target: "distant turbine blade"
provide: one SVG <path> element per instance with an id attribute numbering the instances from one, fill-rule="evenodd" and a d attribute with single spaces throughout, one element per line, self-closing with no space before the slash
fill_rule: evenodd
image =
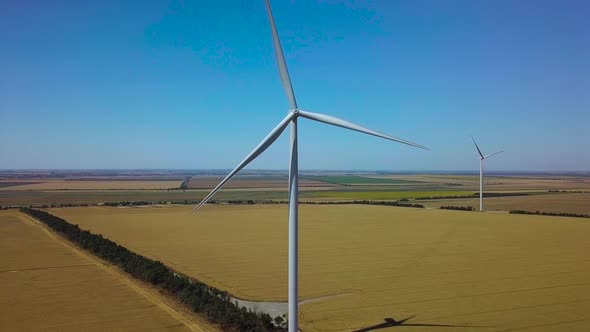
<path id="1" fill-rule="evenodd" d="M 478 146 L 476 142 L 472 136 L 472 139 L 476 147 L 478 152 L 481 157 L 481 158 L 485 158 Z"/>
<path id="2" fill-rule="evenodd" d="M 482 157 L 485 159 L 489 158 L 490 157 L 501 153 L 505 151 L 502 151 L 504 150 L 500 151 L 484 156 Z"/>
<path id="3" fill-rule="evenodd" d="M 397 142 L 416 147 L 427 150 L 431 150 L 424 146 L 415 143 L 391 136 L 369 129 L 360 126 L 347 121 L 330 116 L 321 114 L 308 112 L 304 111 L 298 111 L 299 115 L 305 118 L 344 128 L 363 133 L 386 139 Z"/>
<path id="4" fill-rule="evenodd" d="M 193 213 L 203 205 L 219 190 L 236 174 L 258 156 L 268 148 L 281 134 L 291 121 L 294 113 L 290 112 L 287 117 L 282 120 L 254 149 L 249 155 L 218 184 L 199 204 L 194 207 L 192 211 Z"/>
<path id="5" fill-rule="evenodd" d="M 272 13 L 270 2 L 269 0 L 266 0 L 266 6 L 270 22 L 272 33 L 275 54 L 282 84 L 290 103 L 291 109 L 297 109 L 297 104 L 295 96 L 288 71 L 284 56 L 279 37 L 274 20 Z"/>

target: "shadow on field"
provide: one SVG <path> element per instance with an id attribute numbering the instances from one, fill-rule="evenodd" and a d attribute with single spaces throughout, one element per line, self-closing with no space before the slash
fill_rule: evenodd
<path id="1" fill-rule="evenodd" d="M 461 325 L 437 324 L 413 323 L 407 323 L 405 322 L 417 316 L 413 316 L 409 317 L 398 321 L 393 318 L 384 318 L 385 322 L 353 331 L 354 332 L 366 332 L 393 327 L 436 327 L 459 328 L 484 328 L 488 326 Z"/>

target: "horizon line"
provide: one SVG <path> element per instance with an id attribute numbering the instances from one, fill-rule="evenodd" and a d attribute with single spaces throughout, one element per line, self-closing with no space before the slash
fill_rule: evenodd
<path id="1" fill-rule="evenodd" d="M 35 171 L 39 172 L 44 171 L 133 171 L 184 171 L 188 172 L 193 171 L 231 171 L 231 168 L 0 168 L 0 172 L 28 171 L 30 172 Z M 404 169 L 398 170 L 376 169 L 311 169 L 300 169 L 300 172 L 373 172 L 396 173 L 442 173 L 471 172 L 479 172 L 473 169 L 463 170 L 433 169 Z M 510 173 L 508 172 L 519 173 L 590 173 L 590 170 L 531 170 L 523 169 L 501 170 L 491 170 L 488 172 Z M 255 169 L 244 169 L 244 172 L 288 172 L 289 169 L 261 168 Z"/>

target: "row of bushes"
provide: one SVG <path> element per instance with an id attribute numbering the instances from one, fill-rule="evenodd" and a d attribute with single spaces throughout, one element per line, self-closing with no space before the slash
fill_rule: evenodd
<path id="1" fill-rule="evenodd" d="M 440 209 L 456 210 L 467 211 L 474 211 L 475 209 L 471 206 L 440 206 Z"/>
<path id="2" fill-rule="evenodd" d="M 547 212 L 534 211 L 516 210 L 512 210 L 508 213 L 513 214 L 522 214 L 535 215 L 556 216 L 570 217 L 585 218 L 590 218 L 590 215 L 586 214 L 565 213 Z"/>
<path id="3" fill-rule="evenodd" d="M 423 204 L 417 204 L 407 203 L 407 200 L 393 201 L 383 201 L 361 200 L 356 200 L 352 201 L 300 201 L 299 204 L 310 204 L 312 205 L 317 204 L 321 205 L 348 204 L 354 204 L 377 205 L 394 206 L 403 207 L 424 208 Z M 278 200 L 228 200 L 227 203 L 230 204 L 242 204 L 246 205 L 263 204 L 288 204 L 288 201 Z M 218 202 L 211 203 L 211 201 L 207 204 L 217 204 Z M 193 203 L 197 204 L 198 202 Z"/>
<path id="4" fill-rule="evenodd" d="M 114 207 L 129 206 L 137 206 L 154 205 L 158 204 L 162 205 L 169 204 L 176 204 L 195 205 L 199 203 L 199 200 L 184 200 L 180 201 L 115 201 L 111 202 L 91 203 L 57 203 L 34 205 L 29 205 L 28 208 L 39 208 L 43 209 L 47 208 L 70 207 L 76 207 L 99 206 L 110 206 Z M 210 204 L 215 204 L 218 202 L 213 200 L 208 202 Z M 12 206 L 17 208 L 20 206 Z"/>
<path id="5" fill-rule="evenodd" d="M 140 206 L 162 204 L 196 205 L 201 201 L 197 200 L 183 200 L 181 201 L 128 201 L 106 202 L 98 204 L 82 204 L 70 203 L 56 204 L 32 205 L 28 208 L 45 208 L 68 207 L 82 206 L 99 205 L 117 207 Z M 356 204 L 377 205 L 381 205 L 405 207 L 424 208 L 423 204 L 412 204 L 406 199 L 402 199 L 397 201 L 379 201 L 365 200 L 343 201 L 300 201 L 300 204 Z M 223 203 L 232 204 L 252 205 L 257 204 L 288 204 L 288 201 L 280 200 L 237 200 L 229 200 Z M 212 200 L 207 202 L 207 204 L 219 204 L 223 202 Z"/>
<path id="6" fill-rule="evenodd" d="M 83 248 L 121 268 L 134 277 L 160 287 L 176 297 L 183 303 L 189 306 L 193 311 L 206 314 L 210 321 L 222 325 L 225 330 L 256 331 L 286 331 L 286 322 L 280 317 L 274 320 L 267 314 L 254 313 L 244 307 L 240 308 L 232 302 L 229 294 L 198 281 L 187 278 L 176 273 L 159 261 L 155 261 L 135 253 L 99 234 L 94 234 L 44 211 L 27 208 L 21 208 L 22 212 L 27 214 L 42 222 L 71 241 Z"/>
<path id="7" fill-rule="evenodd" d="M 194 200 L 191 201 L 187 200 L 182 201 L 121 201 L 107 202 L 101 203 L 101 205 L 118 207 L 125 206 L 137 206 L 152 205 L 159 204 L 163 205 L 168 204 L 184 204 L 188 205 L 191 204 L 195 205 L 200 201 Z M 210 201 L 209 204 L 216 204 L 216 201 Z"/>
<path id="8" fill-rule="evenodd" d="M 401 207 L 424 208 L 424 205 L 418 204 L 407 203 L 400 201 L 384 201 L 362 200 L 357 200 L 353 201 L 324 201 L 314 202 L 316 201 L 300 202 L 303 204 L 307 204 L 330 205 L 340 205 L 353 204 L 376 205 Z"/>
<path id="9" fill-rule="evenodd" d="M 432 196 L 416 198 L 419 200 L 423 200 L 446 199 L 461 199 L 479 197 L 479 193 L 475 193 L 471 195 L 462 195 L 436 196 Z M 512 193 L 499 193 L 490 192 L 486 193 L 483 193 L 483 197 L 498 197 L 521 196 L 527 196 L 530 194 L 528 193 L 522 193 L 518 192 Z"/>

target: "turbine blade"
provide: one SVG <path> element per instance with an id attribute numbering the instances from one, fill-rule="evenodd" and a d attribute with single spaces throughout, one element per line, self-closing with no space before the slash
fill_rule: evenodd
<path id="1" fill-rule="evenodd" d="M 486 159 L 490 157 L 501 153 L 505 151 L 502 150 L 485 156 L 482 157 L 485 159 Z"/>
<path id="2" fill-rule="evenodd" d="M 291 112 L 257 145 L 251 153 L 247 155 L 243 161 L 237 166 L 198 204 L 194 207 L 192 211 L 193 213 L 203 205 L 219 190 L 235 175 L 269 147 L 281 134 L 288 125 L 293 118 L 293 112 Z"/>
<path id="3" fill-rule="evenodd" d="M 271 5 L 269 0 L 266 0 L 266 7 L 270 22 L 272 33 L 275 55 L 283 87 L 288 97 L 291 109 L 297 109 L 297 104 L 295 96 L 288 71 L 283 52 L 279 37 L 274 20 L 272 13 Z"/>
<path id="4" fill-rule="evenodd" d="M 336 118 L 331 116 L 303 111 L 298 111 L 299 115 L 305 118 L 316 121 L 352 130 L 382 138 L 393 141 L 412 146 L 427 150 L 431 150 L 424 146 L 405 140 L 388 135 L 369 129 L 363 127 L 341 119 Z"/>
<path id="5" fill-rule="evenodd" d="M 478 152 L 481 157 L 481 158 L 485 158 L 478 146 L 476 142 L 473 137 L 471 137 L 475 145 Z"/>

